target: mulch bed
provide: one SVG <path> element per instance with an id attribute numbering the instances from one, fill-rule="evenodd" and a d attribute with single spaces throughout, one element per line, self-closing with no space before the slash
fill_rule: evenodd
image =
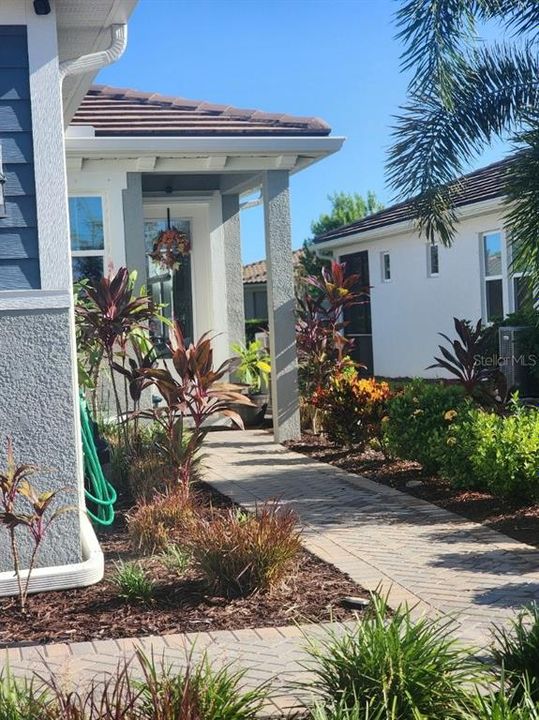
<path id="1" fill-rule="evenodd" d="M 311 434 L 305 434 L 300 441 L 286 444 L 288 448 L 391 487 L 425 500 L 469 519 L 486 525 L 519 541 L 539 547 L 539 503 L 524 506 L 512 503 L 508 500 L 497 498 L 486 492 L 468 491 L 455 489 L 447 482 L 437 477 L 426 474 L 418 463 L 401 460 L 386 460 L 382 453 L 369 449 L 363 452 L 356 452 L 336 447 L 324 438 Z"/>
<path id="2" fill-rule="evenodd" d="M 302 622 L 338 621 L 354 617 L 355 613 L 341 606 L 341 599 L 346 596 L 368 597 L 349 577 L 306 551 L 302 551 L 295 570 L 281 587 L 270 592 L 232 600 L 211 595 L 195 569 L 188 569 L 181 578 L 166 569 L 156 557 L 140 559 L 158 583 L 154 600 L 149 604 L 138 602 L 131 603 L 119 597 L 111 578 L 114 572 L 114 561 L 137 559 L 130 547 L 123 514 L 119 513 L 117 521 L 111 529 L 98 532 L 105 557 L 105 578 L 101 583 L 87 588 L 35 595 L 31 597 L 27 614 L 21 616 L 14 598 L 0 599 L 0 647 L 33 643 L 73 642 L 132 637 L 155 634 L 225 630 L 286 625 Z M 232 503 L 201 482 L 199 490 L 203 503 L 215 507 L 231 507 Z"/>

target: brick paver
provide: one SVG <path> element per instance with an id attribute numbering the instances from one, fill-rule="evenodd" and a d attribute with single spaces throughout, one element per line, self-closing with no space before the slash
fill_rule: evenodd
<path id="1" fill-rule="evenodd" d="M 260 430 L 241 433 L 217 432 L 209 434 L 206 451 L 207 480 L 219 490 L 246 507 L 252 508 L 255 503 L 274 497 L 293 506 L 305 527 L 303 539 L 306 546 L 316 554 L 349 574 L 357 583 L 370 590 L 381 588 L 389 592 L 392 606 L 402 602 L 416 606 L 416 612 L 455 617 L 454 628 L 460 638 L 481 647 L 490 639 L 489 629 L 492 622 L 503 623 L 523 604 L 539 598 L 539 550 L 416 498 L 293 452 L 273 443 L 270 435 Z"/>
<path id="2" fill-rule="evenodd" d="M 359 584 L 368 589 L 388 592 L 392 606 L 404 602 L 415 607 L 414 613 L 451 617 L 456 636 L 479 647 L 488 643 L 490 623 L 505 623 L 521 605 L 539 597 L 539 551 L 418 499 L 287 450 L 273 443 L 270 434 L 260 431 L 238 433 L 220 431 L 209 433 L 206 448 L 206 478 L 214 487 L 249 509 L 271 497 L 294 506 L 304 526 L 303 543 L 314 553 L 349 574 Z M 42 677 L 52 674 L 77 687 L 114 671 L 122 659 L 132 659 L 138 647 L 167 666 L 184 667 L 191 654 L 194 661 L 206 652 L 212 664 L 235 664 L 246 669 L 245 686 L 272 680 L 273 692 L 266 714 L 278 714 L 281 709 L 298 707 L 305 695 L 294 686 L 307 680 L 305 638 L 323 634 L 330 627 L 338 633 L 344 626 L 337 624 L 318 626 L 288 627 L 169 635 L 136 639 L 110 640 L 0 650 L 0 673 L 6 664 L 17 677 L 37 672 Z"/>

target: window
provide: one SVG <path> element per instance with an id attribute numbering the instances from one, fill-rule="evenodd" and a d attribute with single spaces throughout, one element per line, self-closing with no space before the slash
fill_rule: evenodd
<path id="1" fill-rule="evenodd" d="M 389 282 L 391 279 L 391 261 L 389 252 L 381 252 L 382 268 L 382 282 Z"/>
<path id="2" fill-rule="evenodd" d="M 268 319 L 267 294 L 266 290 L 261 291 L 256 291 L 253 293 L 253 297 L 254 319 Z"/>
<path id="3" fill-rule="evenodd" d="M 439 247 L 437 244 L 427 243 L 427 272 L 428 276 L 435 277 L 439 275 Z"/>
<path id="4" fill-rule="evenodd" d="M 102 198 L 97 196 L 69 197 L 69 212 L 73 281 L 77 282 L 83 279 L 87 279 L 96 282 L 103 276 L 104 268 L 104 235 Z"/>
<path id="5" fill-rule="evenodd" d="M 504 317 L 503 282 L 502 241 L 502 236 L 501 232 L 497 231 L 483 234 L 482 239 L 483 271 L 484 271 L 485 291 L 486 320 L 490 322 Z"/>

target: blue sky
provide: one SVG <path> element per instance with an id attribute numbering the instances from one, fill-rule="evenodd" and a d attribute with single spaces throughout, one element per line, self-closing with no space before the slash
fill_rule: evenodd
<path id="1" fill-rule="evenodd" d="M 330 123 L 334 134 L 346 136 L 347 140 L 341 152 L 291 178 L 293 247 L 298 247 L 308 235 L 311 220 L 329 209 L 328 193 L 341 190 L 365 193 L 371 188 L 386 205 L 392 201 L 392 194 L 385 184 L 384 166 L 392 119 L 405 97 L 407 79 L 399 70 L 400 43 L 394 38 L 393 14 L 397 6 L 395 0 L 141 0 L 130 21 L 128 50 L 120 61 L 100 73 L 97 82 L 251 108 L 302 115 L 318 115 Z M 249 262 L 264 257 L 262 213 L 260 207 L 242 212 L 243 260 Z M 498 159 L 503 156 L 503 146 L 498 145 L 483 156 L 476 166 Z"/>

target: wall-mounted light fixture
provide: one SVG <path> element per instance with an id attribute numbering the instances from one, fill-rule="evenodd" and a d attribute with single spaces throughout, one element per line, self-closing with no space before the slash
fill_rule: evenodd
<path id="1" fill-rule="evenodd" d="M 2 157 L 2 146 L 0 142 L 0 218 L 5 217 L 6 213 L 5 208 L 5 189 L 6 177 L 3 170 Z"/>
<path id="2" fill-rule="evenodd" d="M 50 3 L 49 0 L 34 0 L 33 4 L 36 15 L 48 15 L 51 11 Z"/>

